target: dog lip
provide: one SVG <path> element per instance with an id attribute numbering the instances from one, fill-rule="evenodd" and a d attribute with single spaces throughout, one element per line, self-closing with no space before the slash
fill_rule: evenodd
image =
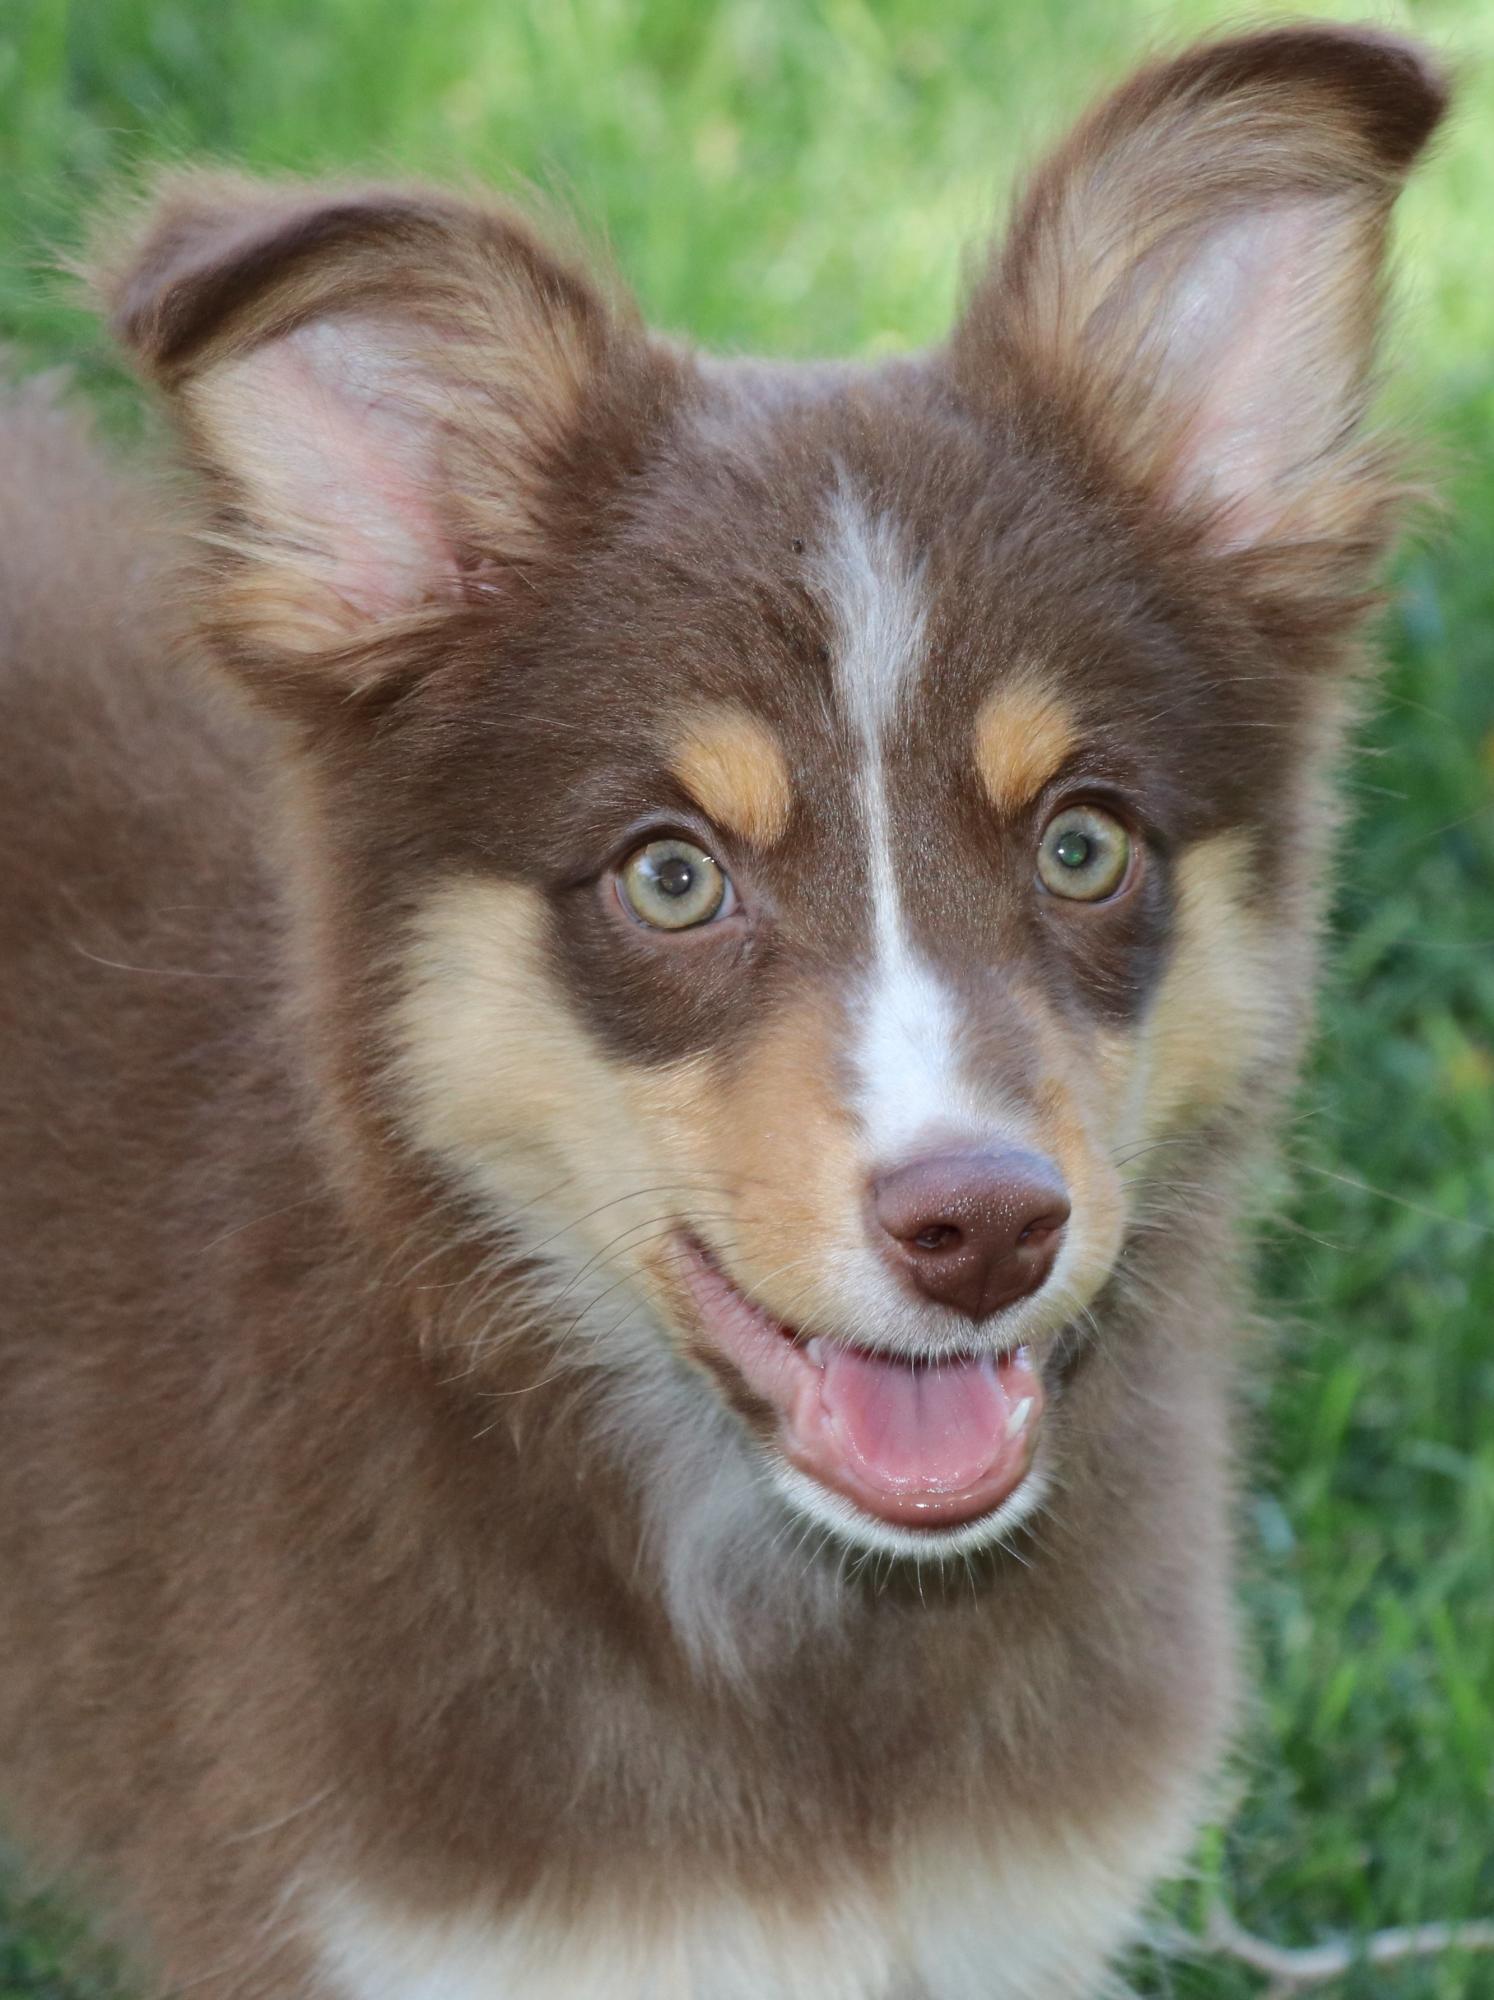
<path id="1" fill-rule="evenodd" d="M 776 1446 L 789 1465 L 876 1520 L 906 1528 L 941 1529 L 979 1519 L 1006 1504 L 1031 1469 L 1045 1391 L 1025 1349 L 991 1349 L 922 1359 L 790 1329 L 744 1292 L 697 1237 L 682 1230 L 679 1261 L 697 1333 L 757 1398 L 778 1415 Z"/>
<path id="2" fill-rule="evenodd" d="M 892 1364 L 918 1367 L 991 1358 L 1001 1363 L 1027 1351 L 1023 1343 L 986 1343 L 965 1347 L 942 1347 L 918 1354 L 849 1341 L 838 1335 L 812 1334 L 775 1317 L 743 1290 L 725 1269 L 708 1245 L 689 1230 L 680 1231 L 685 1248 L 746 1306 L 776 1338 L 820 1366 L 828 1350 L 836 1349 Z"/>

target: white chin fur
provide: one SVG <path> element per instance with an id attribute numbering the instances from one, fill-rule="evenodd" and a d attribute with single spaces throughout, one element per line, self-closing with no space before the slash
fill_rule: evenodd
<path id="1" fill-rule="evenodd" d="M 1000 1545 L 1040 1509 L 1050 1487 L 1041 1462 L 1035 1463 L 1017 1489 L 998 1508 L 976 1518 L 944 1528 L 911 1528 L 879 1519 L 775 1455 L 771 1473 L 773 1484 L 795 1511 L 842 1542 L 860 1551 L 930 1562 L 958 1559 L 987 1547 Z"/>

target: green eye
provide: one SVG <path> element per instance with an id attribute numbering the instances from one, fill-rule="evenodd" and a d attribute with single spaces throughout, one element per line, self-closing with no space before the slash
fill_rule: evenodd
<path id="1" fill-rule="evenodd" d="M 663 930 L 682 930 L 702 925 L 729 910 L 732 892 L 729 878 L 712 858 L 689 841 L 669 838 L 652 841 L 632 854 L 619 874 L 619 892 L 626 907 L 643 923 Z"/>
<path id="2" fill-rule="evenodd" d="M 1080 805 L 1063 809 L 1048 823 L 1041 840 L 1038 858 L 1038 873 L 1045 887 L 1056 896 L 1095 903 L 1115 893 L 1129 873 L 1132 843 L 1124 827 L 1109 815 L 1093 807 Z"/>

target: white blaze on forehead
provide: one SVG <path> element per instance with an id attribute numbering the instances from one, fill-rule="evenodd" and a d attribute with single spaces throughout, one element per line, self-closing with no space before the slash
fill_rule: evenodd
<path id="1" fill-rule="evenodd" d="M 916 681 L 925 660 L 927 605 L 921 568 L 910 560 L 890 517 L 870 517 L 843 484 L 835 492 L 817 576 L 836 623 L 835 667 L 841 703 L 858 748 L 857 794 L 868 847 L 868 876 L 873 922 L 873 958 L 862 1000 L 854 1063 L 860 1086 L 859 1106 L 873 1159 L 880 1161 L 908 1152 L 927 1131 L 990 1124 L 957 1060 L 962 1025 L 956 997 L 914 948 L 908 935 L 894 863 L 892 822 L 886 782 L 886 747 L 895 736 L 907 691 Z"/>
<path id="2" fill-rule="evenodd" d="M 820 580 L 829 597 L 838 631 L 836 662 L 842 704 L 872 755 L 867 766 L 868 779 L 880 789 L 882 781 L 880 750 L 883 735 L 895 717 L 904 689 L 915 677 L 924 655 L 927 610 L 922 572 L 907 557 L 894 522 L 886 515 L 870 518 L 844 486 L 837 488 L 830 505 L 830 526 L 820 563 Z"/>

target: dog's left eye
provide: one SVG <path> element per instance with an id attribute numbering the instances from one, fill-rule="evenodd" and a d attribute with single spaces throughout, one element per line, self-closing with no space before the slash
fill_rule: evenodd
<path id="1" fill-rule="evenodd" d="M 730 879 L 720 865 L 699 847 L 681 838 L 655 839 L 634 852 L 618 872 L 618 893 L 628 911 L 647 926 L 667 930 L 682 930 L 700 926 L 729 913 L 734 906 L 734 893 Z"/>
<path id="2" fill-rule="evenodd" d="M 1038 874 L 1049 892 L 1068 899 L 1095 902 L 1113 895 L 1125 881 L 1131 868 L 1132 842 L 1124 826 L 1110 815 L 1089 805 L 1075 805 L 1058 812 L 1044 830 L 1038 856 Z"/>

